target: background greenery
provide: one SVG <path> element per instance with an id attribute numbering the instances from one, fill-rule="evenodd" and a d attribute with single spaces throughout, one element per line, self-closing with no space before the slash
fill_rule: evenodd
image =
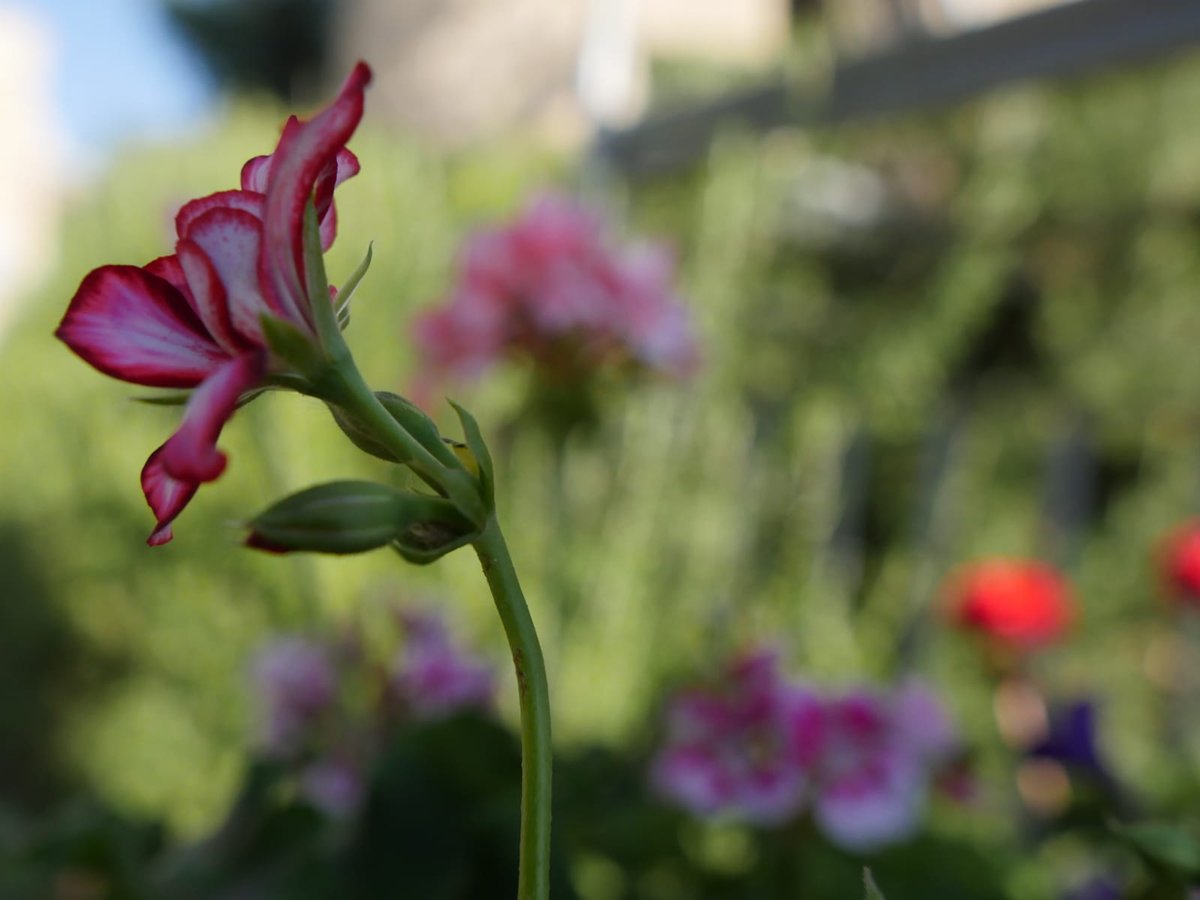
<path id="1" fill-rule="evenodd" d="M 557 444 L 528 412 L 525 373 L 511 370 L 455 391 L 492 436 L 502 469 L 503 515 L 550 656 L 558 738 L 565 752 L 585 741 L 644 746 L 663 688 L 684 675 L 712 670 L 733 647 L 764 638 L 784 647 L 792 669 L 828 682 L 920 671 L 941 686 L 977 755 L 984 792 L 976 813 L 937 812 L 935 833 L 1009 849 L 1022 827 L 1003 787 L 1007 763 L 992 725 L 990 684 L 973 649 L 937 626 L 938 584 L 957 563 L 987 554 L 1040 556 L 1067 569 L 1085 610 L 1072 641 L 1040 661 L 1039 677 L 1057 694 L 1101 697 L 1103 742 L 1116 768 L 1154 811 L 1183 817 L 1200 802 L 1200 731 L 1179 717 L 1197 704 L 1198 644 L 1159 601 L 1151 553 L 1167 528 L 1196 513 L 1200 492 L 1200 253 L 1200 63 L 1188 60 L 1063 88 L 1012 89 L 954 113 L 819 134 L 725 135 L 701 169 L 635 185 L 609 183 L 592 197 L 630 231 L 673 239 L 705 348 L 705 369 L 691 384 L 607 385 L 598 427 Z M 0 572 L 0 787 L 12 806 L 34 811 L 83 789 L 123 812 L 165 817 L 172 832 L 198 836 L 220 819 L 242 777 L 249 724 L 245 663 L 256 644 L 278 629 L 317 629 L 350 615 L 378 616 L 393 598 L 435 598 L 476 642 L 504 658 L 485 590 L 465 555 L 417 570 L 384 553 L 349 559 L 277 558 L 237 550 L 240 522 L 281 494 L 330 477 L 386 474 L 350 449 L 319 405 L 294 396 L 265 396 L 240 413 L 223 436 L 231 468 L 189 507 L 166 550 L 144 547 L 151 522 L 136 483 L 144 457 L 168 435 L 177 412 L 130 402 L 137 390 L 97 376 L 50 337 L 81 276 L 103 262 L 143 263 L 170 248 L 172 210 L 188 198 L 233 185 L 242 160 L 272 148 L 281 110 L 243 107 L 219 130 L 184 146 L 133 149 L 71 208 L 56 271 L 34 294 L 0 354 Z M 364 171 L 339 191 L 342 229 L 328 266 L 335 282 L 374 241 L 375 261 L 358 297 L 348 339 L 374 387 L 403 391 L 415 374 L 408 322 L 447 287 L 457 243 L 472 226 L 511 214 L 531 190 L 576 179 L 571 163 L 517 143 L 443 157 L 371 128 L 353 141 Z M 1083 846 L 1068 836 L 1020 856 L 996 849 L 1007 896 L 1048 898 L 1083 860 Z"/>

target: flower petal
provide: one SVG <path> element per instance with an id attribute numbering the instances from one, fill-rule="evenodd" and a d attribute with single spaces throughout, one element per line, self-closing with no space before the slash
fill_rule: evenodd
<path id="1" fill-rule="evenodd" d="M 210 261 L 223 287 L 224 299 L 223 312 L 245 346 L 246 340 L 257 346 L 263 346 L 260 321 L 262 313 L 285 317 L 285 311 L 271 307 L 260 289 L 257 265 L 262 239 L 262 223 L 252 215 L 240 210 L 224 208 L 211 210 L 195 220 L 190 229 L 188 241 L 180 241 L 181 247 L 190 241 Z"/>
<path id="2" fill-rule="evenodd" d="M 161 461 L 162 446 L 150 456 L 141 473 L 141 485 L 148 504 L 155 515 L 157 523 L 146 543 L 151 546 L 159 546 L 173 539 L 171 523 L 186 506 L 198 489 L 198 484 L 173 478 L 167 473 Z"/>
<path id="3" fill-rule="evenodd" d="M 228 357 L 208 333 L 181 293 L 163 278 L 135 266 L 104 266 L 89 273 L 83 280 L 55 334 L 78 355 L 103 373 L 137 384 L 160 387 L 193 387 L 203 380 Z"/>
<path id="4" fill-rule="evenodd" d="M 190 201 L 183 206 L 176 215 L 176 228 L 178 237 L 190 237 L 190 230 L 194 221 L 214 209 L 224 209 L 241 210 L 261 219 L 263 215 L 264 198 L 261 193 L 247 190 L 227 190 Z"/>
<path id="5" fill-rule="evenodd" d="M 210 259 L 196 243 L 188 239 L 181 239 L 177 244 L 177 258 L 187 281 L 187 293 L 191 300 L 191 305 L 215 340 L 228 355 L 236 355 L 244 349 L 243 343 L 237 338 L 232 326 L 225 289 L 219 274 Z"/>
<path id="6" fill-rule="evenodd" d="M 241 171 L 240 179 L 243 190 L 265 194 L 270 169 L 271 155 L 263 155 L 252 158 L 245 163 Z M 290 116 L 289 121 L 295 120 L 295 116 Z"/>
<path id="7" fill-rule="evenodd" d="M 223 472 L 226 462 L 225 456 L 214 446 L 222 428 L 234 412 L 241 394 L 259 383 L 266 372 L 266 353 L 261 351 L 253 351 L 228 361 L 216 371 L 195 390 L 187 405 L 181 426 L 161 448 L 161 463 L 167 474 L 182 481 L 200 483 L 214 480 Z"/>
<path id="8" fill-rule="evenodd" d="M 168 543 L 173 537 L 171 524 L 195 494 L 200 484 L 217 478 L 225 468 L 226 458 L 214 445 L 223 425 L 232 416 L 241 393 L 259 383 L 265 371 L 265 353 L 255 351 L 228 361 L 214 372 L 193 394 L 188 403 L 180 428 L 149 457 L 141 473 L 141 485 L 148 504 L 155 515 L 157 524 L 146 542 L 152 547 Z"/>
<path id="9" fill-rule="evenodd" d="M 337 219 L 336 210 L 333 204 L 334 189 L 348 179 L 359 173 L 361 168 L 358 158 L 350 151 L 343 147 L 337 151 L 336 157 L 323 167 L 316 180 L 314 187 L 314 204 L 318 216 L 322 249 L 328 251 L 336 238 Z M 265 193 L 271 167 L 272 155 L 251 158 L 242 168 L 241 181 L 244 190 Z M 294 116 L 289 119 L 285 129 L 299 127 L 299 121 Z"/>
<path id="10" fill-rule="evenodd" d="M 328 251 L 336 238 L 337 224 L 337 214 L 333 200 L 334 188 L 360 172 L 361 167 L 357 157 L 345 147 L 339 149 L 334 160 L 325 166 L 318 177 L 314 187 L 314 205 L 318 216 L 322 249 Z"/>
<path id="11" fill-rule="evenodd" d="M 371 70 L 360 62 L 351 73 L 335 102 L 307 123 L 291 120 L 285 128 L 270 164 L 264 214 L 264 240 L 259 264 L 263 283 L 268 295 L 280 309 L 286 309 L 294 324 L 311 323 L 303 264 L 303 216 L 316 183 L 326 165 L 337 160 L 339 152 L 357 127 L 363 113 L 363 92 L 371 77 Z"/>
<path id="12" fill-rule="evenodd" d="M 170 255 L 157 258 L 148 263 L 143 267 L 145 271 L 166 281 L 180 292 L 194 309 L 185 274 L 177 256 Z"/>

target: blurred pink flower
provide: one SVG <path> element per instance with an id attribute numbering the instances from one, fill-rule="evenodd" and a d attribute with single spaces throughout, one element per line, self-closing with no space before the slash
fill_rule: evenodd
<path id="1" fill-rule="evenodd" d="M 465 709 L 487 709 L 491 707 L 496 685 L 492 667 L 470 655 L 453 641 L 442 619 L 434 614 L 405 611 L 400 616 L 406 635 L 405 643 L 395 658 L 390 678 L 391 690 L 409 712 L 420 718 L 435 718 Z"/>
<path id="2" fill-rule="evenodd" d="M 337 693 L 337 677 L 333 661 L 325 645 L 303 638 L 294 636 L 277 639 L 260 651 L 253 664 L 253 676 L 263 715 L 259 739 L 264 752 L 271 756 L 286 757 L 295 755 L 303 748 L 310 728 L 333 703 Z"/>
<path id="3" fill-rule="evenodd" d="M 770 825 L 786 821 L 800 810 L 808 780 L 799 749 L 792 741 L 797 734 L 791 723 L 805 715 L 816 701 L 806 692 L 788 684 L 779 676 L 776 654 L 760 650 L 735 661 L 726 671 L 724 683 L 712 689 L 687 691 L 674 698 L 668 710 L 666 744 L 652 764 L 651 779 L 656 789 L 688 810 L 703 815 L 724 813 L 752 823 Z"/>
<path id="4" fill-rule="evenodd" d="M 419 317 L 413 328 L 427 376 L 441 380 L 475 378 L 506 356 L 523 356 L 555 376 L 578 379 L 610 366 L 630 366 L 682 379 L 693 372 L 698 362 L 698 348 L 688 312 L 674 290 L 675 263 L 662 246 L 643 244 L 614 248 L 599 218 L 571 198 L 547 193 L 531 201 L 512 223 L 480 232 L 465 242 L 456 282 L 443 304 Z"/>
<path id="5" fill-rule="evenodd" d="M 718 688 L 684 692 L 674 698 L 668 709 L 666 743 L 651 765 L 651 781 L 662 794 L 697 815 L 727 814 L 762 826 L 783 823 L 810 807 L 815 821 L 831 841 L 851 851 L 866 852 L 910 836 L 920 824 L 931 782 L 942 766 L 958 753 L 960 742 L 955 729 L 930 688 L 911 680 L 888 692 L 859 687 L 837 694 L 822 695 L 780 676 L 775 653 L 759 651 L 734 661 Z"/>

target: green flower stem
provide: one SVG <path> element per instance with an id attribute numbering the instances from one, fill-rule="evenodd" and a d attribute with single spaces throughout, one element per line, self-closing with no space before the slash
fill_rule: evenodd
<path id="1" fill-rule="evenodd" d="M 458 465 L 449 449 L 435 448 L 445 457 L 445 461 L 439 459 L 411 435 L 387 410 L 364 381 L 348 353 L 335 356 L 321 384 L 313 391 L 314 395 L 330 400 L 352 413 L 386 446 L 421 478 L 435 488 L 443 489 L 452 472 Z"/>
<path id="2" fill-rule="evenodd" d="M 522 757 L 522 789 L 518 900 L 546 900 L 549 895 L 549 867 L 552 765 L 551 726 L 549 695 L 545 666 L 538 638 L 509 553 L 496 518 L 492 515 L 473 545 L 490 588 L 510 646 L 516 673 L 520 706 Z"/>
<path id="3" fill-rule="evenodd" d="M 473 543 L 508 640 L 516 673 L 520 706 L 522 761 L 521 821 L 518 900 L 547 900 L 549 893 L 549 865 L 552 763 L 549 692 L 542 650 L 508 550 L 493 510 L 478 515 L 483 505 L 477 493 L 468 498 L 459 488 L 467 478 L 475 488 L 474 481 L 464 470 L 446 465 L 426 449 L 391 415 L 365 383 L 349 356 L 335 355 L 329 379 L 319 393 L 353 413 L 378 439 L 431 485 L 443 489 L 468 517 L 482 522 L 482 529 Z"/>

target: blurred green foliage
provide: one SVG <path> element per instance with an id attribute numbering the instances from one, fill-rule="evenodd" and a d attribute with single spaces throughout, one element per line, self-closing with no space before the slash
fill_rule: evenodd
<path id="1" fill-rule="evenodd" d="M 706 346 L 706 368 L 693 384 L 610 387 L 598 428 L 557 442 L 526 415 L 524 373 L 504 371 L 455 397 L 477 413 L 497 457 L 502 514 L 548 651 L 560 742 L 640 739 L 664 686 L 688 672 L 709 669 L 740 641 L 775 640 L 816 680 L 886 677 L 912 667 L 943 685 L 988 778 L 1008 772 L 992 723 L 990 685 L 971 647 L 936 627 L 939 582 L 956 563 L 984 554 L 1039 555 L 1068 569 L 1083 602 L 1083 619 L 1071 643 L 1041 660 L 1037 676 L 1055 692 L 1103 697 L 1103 740 L 1118 770 L 1164 816 L 1189 814 L 1200 801 L 1200 728 L 1178 718 L 1197 704 L 1148 677 L 1148 658 L 1180 629 L 1158 600 L 1150 556 L 1160 536 L 1200 502 L 1200 253 L 1200 118 L 1200 63 L 1184 61 L 1062 88 L 1013 89 L 949 114 L 814 134 L 726 135 L 701 170 L 641 185 L 609 185 L 601 200 L 634 231 L 671 235 Z M 174 830 L 195 835 L 217 821 L 241 780 L 248 723 L 244 664 L 256 643 L 278 628 L 317 628 L 342 613 L 397 596 L 434 593 L 502 657 L 486 590 L 466 553 L 418 570 L 383 552 L 355 559 L 275 558 L 239 550 L 240 524 L 281 495 L 329 478 L 389 478 L 386 467 L 352 450 L 322 408 L 300 397 L 266 396 L 239 413 L 222 438 L 232 464 L 185 512 L 167 549 L 142 545 L 152 523 L 136 481 L 145 456 L 168 435 L 178 411 L 130 403 L 137 390 L 97 376 L 49 337 L 82 275 L 103 262 L 141 263 L 170 250 L 172 210 L 188 198 L 232 186 L 244 159 L 271 149 L 282 112 L 243 108 L 220 131 L 173 148 L 131 148 L 111 173 L 76 201 L 65 223 L 62 258 L 2 347 L 0 533 L 6 584 L 0 605 L 0 751 L 5 780 L 35 787 L 5 796 L 34 808 L 77 782 L 126 813 L 164 815 Z M 567 163 L 525 146 L 490 147 L 444 159 L 369 128 L 353 141 L 364 171 L 340 190 L 341 232 L 328 264 L 332 280 L 345 277 L 374 240 L 374 263 L 358 294 L 348 339 L 374 388 L 403 392 L 414 374 L 407 322 L 446 287 L 457 243 L 472 225 L 509 214 L 532 188 L 570 176 Z M 1004 862 L 1006 896 L 1048 898 L 1084 852 L 1069 836 Z M 1018 829 L 1002 795 L 977 814 L 942 813 L 937 838 L 1000 846 Z M 1195 679 L 1195 638 L 1174 648 Z M 916 896 L 896 891 L 873 864 L 888 897 Z"/>

